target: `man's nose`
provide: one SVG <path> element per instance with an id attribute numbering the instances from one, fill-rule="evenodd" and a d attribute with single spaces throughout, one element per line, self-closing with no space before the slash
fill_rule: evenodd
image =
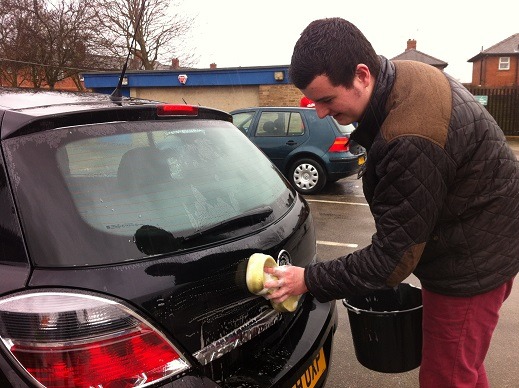
<path id="1" fill-rule="evenodd" d="M 329 114 L 329 109 L 328 109 L 321 104 L 320 103 L 316 103 L 315 106 L 316 112 L 319 118 L 321 118 L 321 119 L 325 117 Z"/>

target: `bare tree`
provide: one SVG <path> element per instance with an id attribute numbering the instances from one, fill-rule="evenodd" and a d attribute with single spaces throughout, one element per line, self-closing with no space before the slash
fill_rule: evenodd
<path id="1" fill-rule="evenodd" d="M 70 77 L 75 80 L 77 87 L 81 88 L 79 74 L 88 70 L 120 69 L 129 52 L 132 56 L 131 69 L 158 69 L 161 60 L 166 60 L 169 64 L 172 58 L 180 58 L 185 66 L 190 66 L 194 61 L 194 48 L 186 49 L 185 42 L 193 25 L 193 18 L 181 13 L 178 1 L 147 0 L 0 0 L 0 82 L 12 86 L 21 86 L 24 82 L 36 87 L 48 86 L 53 89 L 59 80 Z"/>
<path id="2" fill-rule="evenodd" d="M 101 28 L 100 39 L 97 40 L 97 50 L 101 53 L 109 53 L 114 56 L 125 57 L 130 51 L 133 59 L 128 68 L 152 70 L 157 68 L 161 60 L 170 63 L 172 58 L 181 58 L 184 65 L 191 65 L 194 61 L 194 49 L 187 50 L 185 46 L 185 39 L 188 35 L 193 25 L 193 18 L 179 12 L 180 8 L 179 1 L 149 0 L 97 0 L 97 17 Z M 135 45 L 131 47 L 134 37 Z"/>
<path id="3" fill-rule="evenodd" d="M 1 84 L 6 84 L 13 87 L 18 86 L 30 78 L 30 72 L 27 71 L 29 61 L 35 59 L 31 56 L 32 48 L 32 27 L 33 19 L 31 13 L 21 11 L 18 6 L 18 2 L 11 0 L 0 0 L 0 78 Z"/>
<path id="4" fill-rule="evenodd" d="M 30 80 L 33 87 L 40 87 L 46 83 L 52 90 L 59 80 L 69 77 L 75 79 L 76 85 L 80 89 L 79 75 L 84 69 L 89 67 L 88 45 L 93 39 L 95 27 L 92 23 L 94 19 L 94 9 L 90 0 L 60 0 L 51 2 L 43 0 L 0 0 L 2 5 L 0 13 L 1 22 L 0 33 L 0 56 L 7 65 L 2 65 L 2 76 L 10 81 L 11 86 L 19 86 L 24 80 Z"/>
<path id="5" fill-rule="evenodd" d="M 93 39 L 95 27 L 91 22 L 94 15 L 92 2 L 83 0 L 60 0 L 56 2 L 49 2 L 37 3 L 42 0 L 33 0 L 33 11 L 38 29 L 35 33 L 36 52 L 40 63 L 45 64 L 43 71 L 46 82 L 52 89 L 58 81 L 64 78 L 71 77 L 76 78 L 76 85 L 80 85 L 78 81 L 79 74 L 84 68 L 89 66 L 87 53 L 88 43 Z"/>

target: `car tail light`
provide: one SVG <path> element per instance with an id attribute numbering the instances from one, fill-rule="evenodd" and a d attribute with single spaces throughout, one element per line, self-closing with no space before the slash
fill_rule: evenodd
<path id="1" fill-rule="evenodd" d="M 337 137 L 334 142 L 331 146 L 328 151 L 331 152 L 345 152 L 349 151 L 349 138 L 347 137 Z"/>
<path id="2" fill-rule="evenodd" d="M 199 110 L 197 106 L 187 105 L 173 105 L 168 104 L 164 105 L 157 105 L 157 115 L 160 116 L 197 116 Z"/>
<path id="3" fill-rule="evenodd" d="M 0 300 L 0 338 L 14 358 L 32 378 L 45 387 L 126 387 L 145 386 L 163 379 L 177 375 L 188 369 L 190 365 L 164 336 L 134 312 L 117 302 L 93 295 L 63 292 L 47 292 L 42 291 L 12 296 Z"/>

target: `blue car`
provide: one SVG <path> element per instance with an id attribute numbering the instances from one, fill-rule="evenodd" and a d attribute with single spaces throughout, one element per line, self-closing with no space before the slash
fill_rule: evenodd
<path id="1" fill-rule="evenodd" d="M 330 116 L 320 119 L 314 108 L 286 107 L 252 107 L 231 111 L 234 125 L 244 133 L 257 147 L 261 149 L 272 162 L 287 178 L 296 190 L 302 194 L 315 194 L 321 191 L 327 182 L 333 182 L 357 173 L 360 167 L 365 161 L 366 154 L 365 149 L 350 139 L 350 133 L 356 128 L 352 125 L 343 126 Z"/>

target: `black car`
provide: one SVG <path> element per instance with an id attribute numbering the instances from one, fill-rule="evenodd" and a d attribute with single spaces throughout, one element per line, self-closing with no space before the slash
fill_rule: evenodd
<path id="1" fill-rule="evenodd" d="M 116 100 L 104 95 L 0 88 L 0 387 L 34 387 L 322 387 L 327 377 L 337 316 L 335 303 L 320 303 L 308 294 L 301 298 L 294 312 L 279 312 L 267 300 L 248 291 L 245 280 L 248 260 L 255 252 L 275 258 L 278 262 L 304 266 L 316 260 L 315 229 L 308 205 L 264 155 L 233 126 L 230 114 L 204 107 L 165 104 L 131 99 Z"/>
<path id="2" fill-rule="evenodd" d="M 315 194 L 321 191 L 327 182 L 334 182 L 340 179 L 356 174 L 365 160 L 365 149 L 350 139 L 350 133 L 356 128 L 352 125 L 342 126 L 332 117 L 319 118 L 314 108 L 287 107 L 253 107 L 231 111 L 233 122 L 256 145 L 263 151 L 289 180 L 296 190 L 303 194 Z"/>

